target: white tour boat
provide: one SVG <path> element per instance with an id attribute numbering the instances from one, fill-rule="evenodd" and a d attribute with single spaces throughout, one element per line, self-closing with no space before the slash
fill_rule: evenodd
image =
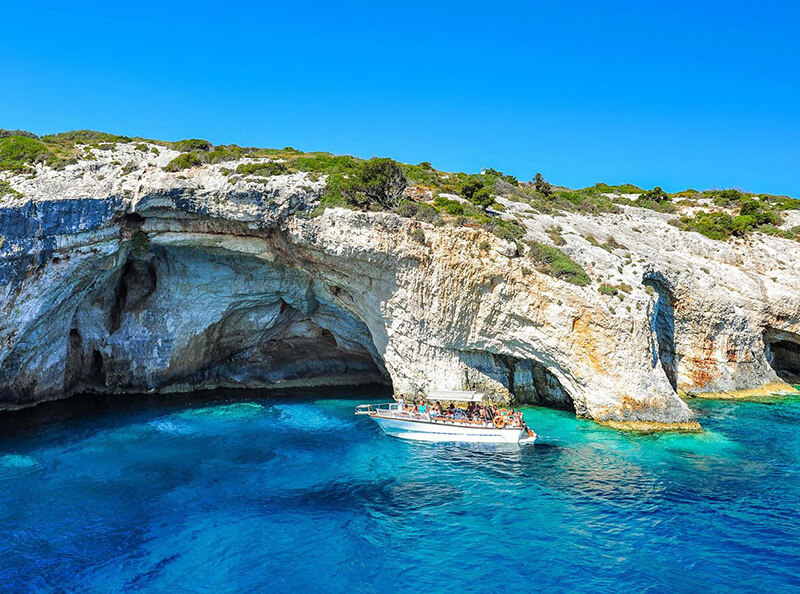
<path id="1" fill-rule="evenodd" d="M 368 404 L 356 406 L 355 414 L 367 416 L 377 423 L 387 435 L 404 439 L 439 442 L 444 441 L 496 443 L 532 443 L 537 437 L 523 421 L 518 421 L 503 413 L 505 409 L 500 409 L 491 420 L 469 420 L 460 408 L 459 418 L 431 413 L 432 402 L 465 403 L 482 403 L 484 397 L 483 393 L 467 391 L 433 391 L 425 399 L 425 412 L 418 412 L 407 408 L 402 401 L 372 405 Z"/>

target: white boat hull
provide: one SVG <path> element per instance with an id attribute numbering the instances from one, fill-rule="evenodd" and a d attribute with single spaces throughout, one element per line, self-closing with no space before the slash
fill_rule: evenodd
<path id="1" fill-rule="evenodd" d="M 381 428 L 386 434 L 397 438 L 433 442 L 467 442 L 490 443 L 529 443 L 535 441 L 535 436 L 529 436 L 524 428 L 497 428 L 466 424 L 457 424 L 445 422 L 409 420 L 376 416 L 370 416 Z"/>

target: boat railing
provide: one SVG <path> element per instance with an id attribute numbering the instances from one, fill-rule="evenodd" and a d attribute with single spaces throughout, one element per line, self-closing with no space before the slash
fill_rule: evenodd
<path id="1" fill-rule="evenodd" d="M 380 404 L 364 404 L 356 406 L 355 414 L 359 415 L 386 414 L 391 414 L 399 412 L 403 412 L 402 405 L 401 403 L 382 403 Z"/>

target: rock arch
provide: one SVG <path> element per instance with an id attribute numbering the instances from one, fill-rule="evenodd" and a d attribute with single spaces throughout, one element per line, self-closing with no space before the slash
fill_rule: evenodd
<path id="1" fill-rule="evenodd" d="M 150 247 L 150 252 L 125 261 L 107 282 L 94 288 L 75 308 L 66 342 L 67 346 L 64 387 L 68 392 L 144 392 L 233 387 L 256 388 L 317 386 L 376 383 L 392 383 L 367 325 L 353 310 L 343 306 L 343 289 L 317 283 L 307 273 L 249 255 L 203 246 L 155 246 Z"/>

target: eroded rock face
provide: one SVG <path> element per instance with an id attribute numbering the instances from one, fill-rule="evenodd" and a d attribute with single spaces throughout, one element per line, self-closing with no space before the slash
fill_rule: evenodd
<path id="1" fill-rule="evenodd" d="M 695 419 L 677 394 L 784 388 L 800 374 L 800 300 L 789 276 L 800 264 L 797 243 L 759 236 L 752 244 L 723 244 L 668 226 L 665 215 L 630 208 L 622 214 L 550 216 L 519 213 L 530 237 L 547 243 L 547 228 L 558 223 L 567 242 L 563 249 L 587 268 L 596 283 L 580 288 L 542 274 L 504 242 L 477 229 L 432 226 L 390 214 L 331 209 L 315 219 L 307 215 L 317 204 L 325 182 L 298 174 L 275 177 L 264 183 L 227 179 L 216 166 L 170 175 L 160 168 L 174 156 L 165 148 L 161 156 L 124 154 L 136 164 L 130 176 L 114 169 L 110 160 L 73 165 L 61 172 L 42 169 L 35 178 L 12 178 L 13 185 L 26 195 L 0 209 L 0 403 L 16 407 L 80 392 L 176 391 L 225 386 L 278 387 L 385 382 L 403 394 L 420 394 L 432 389 L 482 389 L 500 399 L 557 406 L 600 421 L 638 426 L 688 427 Z M 596 284 L 607 281 L 625 281 L 633 288 L 618 299 L 599 295 Z M 616 249 L 601 249 L 584 240 L 586 235 L 615 235 Z"/>

